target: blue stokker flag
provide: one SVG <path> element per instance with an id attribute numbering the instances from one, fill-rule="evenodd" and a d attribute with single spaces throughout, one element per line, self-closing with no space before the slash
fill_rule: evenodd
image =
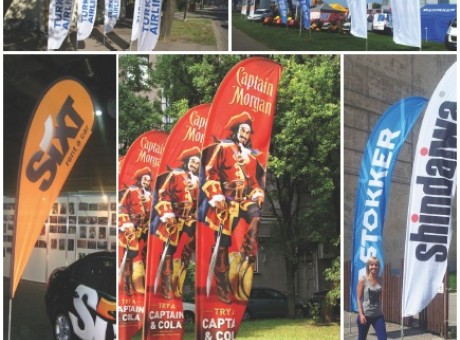
<path id="1" fill-rule="evenodd" d="M 300 6 L 302 10 L 303 18 L 303 25 L 305 29 L 309 30 L 310 28 L 310 0 L 299 0 Z"/>
<path id="2" fill-rule="evenodd" d="M 288 9 L 286 0 L 277 0 L 278 4 L 279 14 L 281 18 L 281 21 L 283 24 L 287 24 Z"/>
<path id="3" fill-rule="evenodd" d="M 350 298 L 350 305 L 353 311 L 358 311 L 356 289 L 360 277 L 366 275 L 366 263 L 369 257 L 374 256 L 378 258 L 381 264 L 380 275 L 383 269 L 383 257 L 382 238 L 386 206 L 389 195 L 392 175 L 399 152 L 417 119 L 427 103 L 427 99 L 420 97 L 408 97 L 391 106 L 381 117 L 372 130 L 364 152 L 360 170 L 356 198 L 354 222 Z"/>

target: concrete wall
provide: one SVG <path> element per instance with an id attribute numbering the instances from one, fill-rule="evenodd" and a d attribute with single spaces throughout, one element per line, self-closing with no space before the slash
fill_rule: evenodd
<path id="1" fill-rule="evenodd" d="M 350 259 L 351 251 L 352 233 L 358 174 L 364 148 L 372 128 L 381 115 L 390 105 L 407 96 L 422 96 L 429 98 L 445 71 L 456 59 L 456 55 L 417 55 L 344 55 L 344 176 L 343 180 L 344 192 L 344 233 L 342 238 L 344 243 L 344 260 Z M 385 224 L 384 237 L 384 261 L 392 264 L 393 268 L 401 268 L 401 261 L 404 255 L 404 249 L 407 211 L 412 162 L 422 119 L 420 118 L 400 152 L 394 172 Z M 456 238 L 456 207 L 453 212 L 453 237 L 449 257 L 449 271 L 456 270 L 456 255 L 457 251 Z"/>

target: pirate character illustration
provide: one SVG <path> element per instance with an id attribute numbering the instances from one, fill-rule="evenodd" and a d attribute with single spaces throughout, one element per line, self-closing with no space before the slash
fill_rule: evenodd
<path id="1" fill-rule="evenodd" d="M 123 195 L 119 203 L 119 240 L 119 244 L 126 252 L 121 256 L 127 259 L 122 270 L 124 292 L 127 296 L 131 296 L 134 290 L 140 293 L 145 293 L 145 285 L 144 281 L 145 275 L 145 264 L 144 254 L 146 249 L 148 226 L 152 201 L 150 189 L 150 184 L 152 179 L 150 170 L 147 166 L 136 171 L 133 177 L 136 181 L 135 185 L 129 186 Z"/>
<path id="2" fill-rule="evenodd" d="M 154 285 L 154 292 L 156 293 L 158 283 L 160 283 L 160 293 L 166 299 L 171 299 L 175 296 L 181 298 L 183 285 L 185 279 L 186 271 L 189 265 L 192 251 L 191 246 L 194 239 L 196 224 L 197 198 L 198 199 L 200 158 L 201 153 L 199 147 L 193 147 L 183 151 L 178 159 L 183 163 L 181 167 L 170 172 L 158 191 L 158 201 L 155 205 L 155 209 L 158 215 L 158 219 L 153 222 L 155 233 L 165 244 Z M 178 248 L 183 233 L 188 235 L 184 244 L 180 258 L 172 258 Z"/>
<path id="3" fill-rule="evenodd" d="M 264 191 L 259 185 L 257 174 L 258 162 L 256 158 L 257 152 L 252 149 L 251 137 L 254 132 L 252 124 L 254 118 L 247 112 L 243 112 L 231 118 L 224 128 L 229 131 L 229 139 L 221 141 L 214 149 L 205 168 L 206 179 L 202 188 L 208 201 L 209 207 L 206 213 L 205 221 L 216 234 L 216 240 L 212 252 L 206 288 L 208 297 L 213 275 L 216 282 L 216 292 L 221 301 L 227 304 L 231 303 L 231 292 L 239 300 L 247 301 L 252 283 L 253 264 L 256 258 L 257 237 L 260 220 L 260 213 L 264 198 Z M 236 228 L 245 228 L 243 242 L 238 252 L 228 253 L 232 242 L 232 234 Z"/>

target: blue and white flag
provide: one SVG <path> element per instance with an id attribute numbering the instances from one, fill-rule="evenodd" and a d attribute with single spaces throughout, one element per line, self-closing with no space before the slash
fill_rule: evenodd
<path id="1" fill-rule="evenodd" d="M 310 30 L 310 25 L 311 27 L 310 20 L 310 0 L 299 0 L 300 6 L 302 10 L 303 20 L 303 25 L 305 29 Z"/>
<path id="2" fill-rule="evenodd" d="M 287 1 L 285 0 L 277 0 L 278 4 L 279 13 L 281 18 L 281 22 L 284 24 L 287 24 L 287 20 L 288 10 Z"/>
<path id="3" fill-rule="evenodd" d="M 141 8 L 141 28 L 139 36 L 137 51 L 150 51 L 154 49 L 157 43 L 160 34 L 161 12 L 162 0 L 143 0 Z"/>
<path id="4" fill-rule="evenodd" d="M 366 275 L 366 264 L 368 259 L 373 256 L 379 259 L 381 266 L 380 270 L 383 271 L 383 256 L 382 239 L 387 202 L 389 195 L 392 175 L 399 152 L 412 128 L 426 104 L 427 99 L 419 97 L 408 97 L 391 106 L 381 117 L 372 130 L 364 152 L 359 175 L 358 187 L 356 197 L 353 236 L 352 269 L 351 274 L 350 301 L 353 311 L 358 311 L 357 304 L 357 285 L 360 277 Z"/>
<path id="5" fill-rule="evenodd" d="M 78 0 L 77 5 L 77 40 L 80 41 L 84 40 L 89 37 L 92 31 L 96 17 L 97 0 Z"/>
<path id="6" fill-rule="evenodd" d="M 402 304 L 402 313 L 403 317 L 417 314 L 430 303 L 441 287 L 443 278 L 446 271 L 449 247 L 452 236 L 452 207 L 456 189 L 457 143 L 457 68 L 455 63 L 446 73 L 436 88 L 429 101 L 421 127 L 416 150 L 411 181 L 407 222 Z"/>
<path id="7" fill-rule="evenodd" d="M 348 4 L 351 21 L 351 26 L 350 33 L 354 36 L 367 39 L 367 4 L 366 0 L 348 0 Z"/>
<path id="8" fill-rule="evenodd" d="M 142 24 L 141 20 L 142 16 L 141 15 L 141 11 L 142 1 L 140 0 L 135 0 L 133 15 L 132 29 L 131 36 L 131 41 L 136 41 L 139 37 L 140 31 Z"/>
<path id="9" fill-rule="evenodd" d="M 61 1 L 51 0 L 49 6 L 48 31 L 48 50 L 55 50 L 59 49 L 66 38 L 69 32 L 70 27 L 72 22 L 72 18 L 74 5 L 74 0 L 63 0 Z"/>
<path id="10" fill-rule="evenodd" d="M 105 9 L 104 32 L 107 33 L 111 32 L 115 26 L 115 25 L 119 18 L 120 14 L 120 0 L 105 0 Z"/>

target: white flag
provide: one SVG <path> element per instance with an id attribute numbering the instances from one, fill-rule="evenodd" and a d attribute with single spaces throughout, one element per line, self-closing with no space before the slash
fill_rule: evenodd
<path id="1" fill-rule="evenodd" d="M 77 5 L 77 40 L 80 41 L 84 40 L 89 37 L 92 31 L 96 17 L 97 0 L 78 0 Z"/>
<path id="2" fill-rule="evenodd" d="M 421 15 L 420 0 L 391 0 L 393 31 L 393 41 L 398 44 L 416 47 L 421 47 Z"/>
<path id="3" fill-rule="evenodd" d="M 141 29 L 139 37 L 138 46 L 138 51 L 149 51 L 153 50 L 157 43 L 159 36 L 160 32 L 161 12 L 161 7 L 162 3 L 161 0 L 142 0 L 143 4 L 141 8 Z"/>
<path id="4" fill-rule="evenodd" d="M 351 26 L 350 33 L 354 36 L 362 38 L 367 38 L 367 7 L 366 0 L 348 0 L 349 11 L 351 19 Z"/>
<path id="5" fill-rule="evenodd" d="M 135 41 L 138 39 L 140 31 L 141 25 L 141 10 L 142 2 L 144 1 L 139 0 L 135 0 L 133 15 L 133 19 L 131 37 L 131 41 Z"/>
<path id="6" fill-rule="evenodd" d="M 451 225 L 451 218 L 452 202 L 456 189 L 457 141 L 457 111 L 456 62 L 446 73 L 436 88 L 427 107 L 420 131 L 413 168 L 410 191 L 407 223 L 402 305 L 402 312 L 404 317 L 416 314 L 426 307 L 437 293 L 441 285 L 447 266 L 448 252 L 452 234 Z"/>
<path id="7" fill-rule="evenodd" d="M 63 42 L 66 38 L 68 34 L 72 21 L 73 10 L 74 4 L 73 0 L 61 0 L 58 2 L 55 0 L 51 0 L 49 7 L 48 32 L 48 50 L 55 50 L 60 48 Z"/>
<path id="8" fill-rule="evenodd" d="M 107 33 L 111 32 L 115 26 L 120 14 L 120 0 L 105 0 L 105 9 L 104 32 Z"/>

